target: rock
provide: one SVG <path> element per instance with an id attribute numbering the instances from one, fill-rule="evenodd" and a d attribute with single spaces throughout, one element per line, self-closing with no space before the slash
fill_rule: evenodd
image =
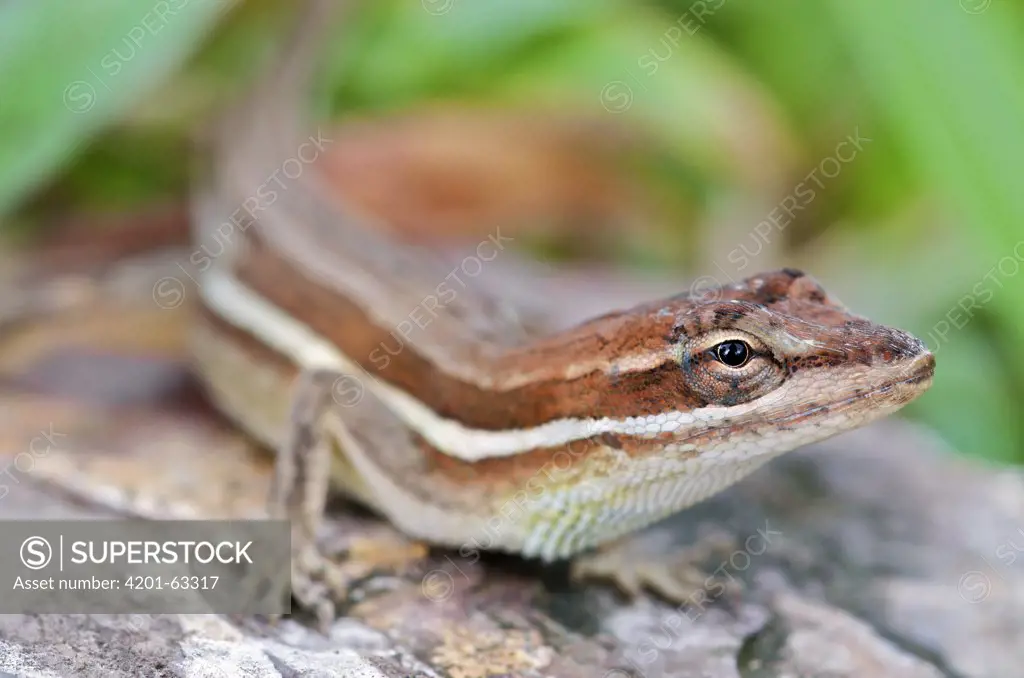
<path id="1" fill-rule="evenodd" d="M 742 582 L 742 590 L 697 606 L 675 607 L 648 595 L 629 601 L 603 585 L 570 585 L 564 566 L 543 567 L 511 557 L 487 557 L 472 563 L 440 550 L 422 568 L 403 578 L 367 578 L 328 636 L 319 635 L 305 617 L 287 618 L 275 626 L 261 620 L 195 615 L 6 615 L 0 618 L 0 670 L 16 676 L 343 676 L 347 677 L 452 676 L 539 676 L 620 678 L 697 675 L 718 678 L 776 676 L 1002 677 L 1016 674 L 1024 658 L 1024 525 L 1024 477 L 1015 471 L 988 468 L 953 456 L 933 436 L 906 422 L 893 419 L 782 457 L 725 493 L 652 528 L 651 541 L 686 543 L 723 530 L 736 537 L 737 550 L 703 566 Z M 97 512 L 26 481 L 12 488 L 0 507 L 0 518 L 88 516 Z M 345 517 L 368 530 L 387 529 L 370 516 Z"/>

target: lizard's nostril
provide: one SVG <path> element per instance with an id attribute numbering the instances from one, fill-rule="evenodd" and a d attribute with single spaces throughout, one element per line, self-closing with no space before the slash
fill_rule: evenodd
<path id="1" fill-rule="evenodd" d="M 894 359 L 898 360 L 917 359 L 930 354 L 922 341 L 909 333 L 900 330 L 889 328 L 887 343 L 877 355 L 887 362 Z"/>

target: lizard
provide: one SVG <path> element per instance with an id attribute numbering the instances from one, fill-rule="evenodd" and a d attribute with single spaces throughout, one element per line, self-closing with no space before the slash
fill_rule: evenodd
<path id="1" fill-rule="evenodd" d="M 286 186 L 268 184 L 268 174 L 303 143 L 301 101 L 307 93 L 328 4 L 313 2 L 282 60 L 221 129 L 212 187 L 197 202 L 197 239 L 208 238 L 229 214 L 245 213 L 245 223 L 231 252 L 202 261 L 202 307 L 192 336 L 196 366 L 215 403 L 245 430 L 278 452 L 268 512 L 293 524 L 293 596 L 325 622 L 333 617 L 340 579 L 315 543 L 327 496 L 336 490 L 372 508 L 414 539 L 454 548 L 473 545 L 553 562 L 605 546 L 730 486 L 775 456 L 891 414 L 924 392 L 932 382 L 935 359 L 917 337 L 853 314 L 810 276 L 791 268 L 766 272 L 742 280 L 614 311 L 555 333 L 527 322 L 501 299 L 470 286 L 454 272 L 398 240 L 342 200 L 312 165 Z"/>
<path id="2" fill-rule="evenodd" d="M 935 358 L 916 336 L 856 315 L 801 270 L 775 270 L 618 310 L 563 329 L 526 315 L 503 298 L 479 288 L 457 270 L 394 237 L 370 215 L 358 213 L 305 157 L 316 125 L 300 104 L 309 94 L 317 55 L 339 2 L 309 0 L 288 45 L 268 76 L 219 125 L 210 170 L 195 190 L 192 267 L 196 270 L 201 303 L 192 323 L 190 344 L 194 369 L 214 403 L 242 430 L 277 454 L 265 514 L 292 524 L 292 597 L 327 627 L 346 591 L 349 575 L 316 543 L 328 495 L 337 492 L 369 507 L 413 539 L 466 552 L 503 551 L 546 562 L 571 560 L 576 572 L 610 578 L 628 593 L 642 584 L 683 603 L 683 575 L 634 558 L 630 539 L 643 528 L 726 489 L 776 456 L 890 415 L 928 390 L 934 376 Z M 51 455 L 36 473 L 95 501 L 111 494 L 110 465 L 94 468 Z M 476 254 L 487 261 L 504 246 L 500 234 L 481 242 Z M 87 480 L 98 470 L 107 480 L 98 495 Z"/>

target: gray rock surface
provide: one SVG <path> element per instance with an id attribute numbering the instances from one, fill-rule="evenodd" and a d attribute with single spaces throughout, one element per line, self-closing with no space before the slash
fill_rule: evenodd
<path id="1" fill-rule="evenodd" d="M 303 618 L 287 618 L 275 626 L 259 620 L 196 615 L 7 615 L 0 617 L 0 671 L 17 676 L 341 676 L 350 677 L 449 676 L 710 677 L 811 676 L 1001 677 L 1019 675 L 1024 661 L 1024 536 L 1024 478 L 1019 472 L 986 468 L 954 457 L 926 432 L 900 421 L 889 421 L 783 457 L 720 496 L 667 521 L 648 533 L 652 548 L 693 541 L 713 532 L 727 532 L 748 545 L 704 565 L 744 584 L 738 593 L 709 595 L 708 603 L 679 609 L 650 596 L 628 601 L 603 585 L 570 585 L 562 567 L 543 568 L 508 557 L 466 563 L 440 551 L 413 576 L 364 580 L 351 605 L 325 638 Z M 0 518 L 89 516 L 94 511 L 27 481 L 13 488 L 0 506 Z M 452 583 L 440 596 L 423 587 L 425 573 Z"/>

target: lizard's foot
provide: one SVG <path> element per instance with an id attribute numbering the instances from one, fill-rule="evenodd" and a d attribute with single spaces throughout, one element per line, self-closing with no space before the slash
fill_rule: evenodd
<path id="1" fill-rule="evenodd" d="M 336 616 L 336 605 L 348 601 L 359 582 L 373 575 L 402 576 L 426 558 L 428 550 L 424 544 L 407 540 L 396 534 L 371 535 L 353 538 L 338 557 L 329 556 L 314 544 L 301 544 L 293 551 L 292 566 L 292 595 L 300 608 L 310 611 L 316 616 L 319 628 L 325 635 Z"/>
<path id="2" fill-rule="evenodd" d="M 730 535 L 718 532 L 701 539 L 693 545 L 658 555 L 645 553 L 646 549 L 638 549 L 636 541 L 644 536 L 629 537 L 601 547 L 596 552 L 579 557 L 572 562 L 571 575 L 574 580 L 603 580 L 612 583 L 629 597 L 637 597 L 645 589 L 672 603 L 698 606 L 716 599 L 727 593 L 734 594 L 741 589 L 741 582 L 726 572 L 720 577 L 721 567 L 709 572 L 706 564 L 717 555 L 729 554 L 735 550 L 735 539 Z"/>

